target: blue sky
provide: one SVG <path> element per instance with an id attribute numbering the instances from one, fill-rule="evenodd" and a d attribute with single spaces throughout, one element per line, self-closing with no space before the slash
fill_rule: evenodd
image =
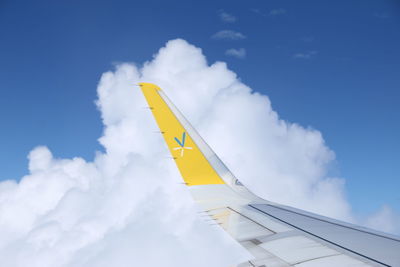
<path id="1" fill-rule="evenodd" d="M 269 96 L 275 109 L 283 119 L 320 130 L 330 148 L 336 152 L 337 163 L 332 169 L 333 174 L 346 178 L 348 197 L 356 213 L 363 214 L 376 210 L 385 203 L 400 212 L 400 140 L 400 104 L 400 4 L 396 1 L 262 1 L 244 1 L 56 1 L 1 1 L 0 6 L 0 119 L 1 127 L 0 150 L 0 179 L 18 179 L 28 172 L 26 155 L 36 145 L 47 145 L 58 158 L 79 156 L 92 160 L 96 150 L 102 150 L 97 141 L 102 131 L 101 119 L 94 105 L 98 80 L 103 72 L 113 68 L 113 64 L 120 62 L 143 62 L 151 59 L 152 55 L 170 39 L 182 38 L 201 48 L 210 62 L 225 61 L 250 87 Z M 212 38 L 220 30 L 232 30 L 245 36 L 236 40 Z M 241 58 L 225 55 L 227 49 L 245 49 Z M 228 22 L 222 19 L 223 13 L 233 16 Z"/>

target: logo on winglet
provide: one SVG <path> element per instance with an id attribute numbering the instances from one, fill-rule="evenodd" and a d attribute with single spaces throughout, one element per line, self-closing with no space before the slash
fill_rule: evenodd
<path id="1" fill-rule="evenodd" d="M 192 147 L 185 147 L 186 136 L 186 132 L 183 132 L 182 134 L 182 138 L 181 140 L 176 137 L 174 137 L 174 139 L 177 143 L 180 146 L 178 147 L 173 148 L 173 150 L 180 150 L 180 156 L 183 157 L 184 155 L 184 151 L 187 149 L 192 150 Z"/>

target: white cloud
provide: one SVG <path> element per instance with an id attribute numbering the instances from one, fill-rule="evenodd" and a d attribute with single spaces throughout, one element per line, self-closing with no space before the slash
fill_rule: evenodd
<path id="1" fill-rule="evenodd" d="M 236 40 L 245 39 L 246 37 L 246 36 L 239 32 L 234 31 L 230 30 L 222 30 L 212 35 L 212 38 L 215 39 L 219 39 Z"/>
<path id="2" fill-rule="evenodd" d="M 367 219 L 365 224 L 366 226 L 371 228 L 378 229 L 381 231 L 395 233 L 400 233 L 400 216 L 393 211 L 389 206 L 385 205 L 382 208 L 374 214 L 370 215 Z"/>
<path id="3" fill-rule="evenodd" d="M 265 16 L 267 15 L 260 10 L 261 9 L 255 8 L 251 8 L 250 11 L 256 14 L 263 15 L 261 16 Z"/>
<path id="4" fill-rule="evenodd" d="M 228 70 L 225 63 L 219 61 L 209 66 L 200 49 L 178 39 L 168 42 L 152 60 L 139 67 L 132 64 L 120 64 L 115 71 L 104 73 L 97 88 L 98 96 L 97 104 L 104 124 L 104 134 L 99 140 L 105 149 L 105 153 L 98 152 L 94 162 L 87 162 L 81 158 L 65 159 L 56 159 L 46 147 L 38 147 L 29 154 L 29 164 L 30 174 L 22 178 L 20 182 L 6 181 L 0 183 L 0 257 L 4 266 L 14 267 L 37 266 L 67 267 L 112 266 L 145 266 L 231 266 L 248 258 L 248 254 L 218 227 L 211 227 L 199 216 L 172 160 L 167 159 L 167 151 L 161 137 L 153 132 L 157 127 L 149 111 L 139 88 L 133 85 L 141 81 L 153 82 L 159 84 L 238 177 L 253 191 L 270 200 L 306 209 L 345 220 L 352 220 L 350 208 L 344 196 L 344 180 L 326 175 L 328 166 L 334 159 L 334 154 L 325 144 L 320 132 L 281 120 L 272 108 L 268 97 L 254 92 L 239 80 L 234 72 Z"/>
<path id="5" fill-rule="evenodd" d="M 94 162 L 87 162 L 80 158 L 66 159 L 55 159 L 46 147 L 38 147 L 29 154 L 29 164 L 30 174 L 22 178 L 20 183 L 10 181 L 0 182 L 0 254 L 2 265 L 10 267 L 105 266 L 151 266 L 232 266 L 247 259 L 249 255 L 222 230 L 199 216 L 191 198 L 181 180 L 172 160 L 166 159 L 167 152 L 159 135 L 153 133 L 157 128 L 145 102 L 139 88 L 134 86 L 140 79 L 151 80 L 150 75 L 178 79 L 184 70 L 195 79 L 196 69 L 200 72 L 216 72 L 207 66 L 200 50 L 190 46 L 184 41 L 178 40 L 168 43 L 153 60 L 140 69 L 130 64 L 121 64 L 116 71 L 103 74 L 97 90 L 99 97 L 97 102 L 104 124 L 104 135 L 99 139 L 106 152 L 97 154 Z M 218 72 L 213 75 L 218 80 Z"/>
<path id="6" fill-rule="evenodd" d="M 310 59 L 316 56 L 319 53 L 316 51 L 310 51 L 302 53 L 297 53 L 293 55 L 293 58 L 298 59 Z"/>
<path id="7" fill-rule="evenodd" d="M 276 8 L 278 9 L 274 9 L 269 12 L 269 15 L 272 16 L 282 15 L 287 13 L 285 9 L 281 8 Z"/>
<path id="8" fill-rule="evenodd" d="M 228 23 L 232 23 L 236 22 L 237 18 L 235 16 L 224 11 L 221 11 L 219 14 L 220 19 L 224 22 Z"/>
<path id="9" fill-rule="evenodd" d="M 246 49 L 242 48 L 236 49 L 233 48 L 229 49 L 225 51 L 225 55 L 230 56 L 236 57 L 237 58 L 242 59 L 246 57 Z"/>

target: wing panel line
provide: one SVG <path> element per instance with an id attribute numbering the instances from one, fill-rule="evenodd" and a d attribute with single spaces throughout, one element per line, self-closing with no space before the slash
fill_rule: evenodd
<path id="1" fill-rule="evenodd" d="M 343 246 L 324 238 L 317 235 L 304 229 L 279 218 L 264 211 L 252 205 L 248 205 L 258 211 L 267 215 L 284 223 L 289 225 L 294 228 L 302 231 L 310 235 L 318 238 L 326 242 L 341 248 L 357 255 L 377 263 L 382 265 L 384 266 L 391 267 L 391 266 L 379 261 L 375 259 L 362 254 L 353 250 L 347 248 Z"/>
<path id="2" fill-rule="evenodd" d="M 346 228 L 375 236 L 393 240 L 393 241 L 400 242 L 400 240 L 395 238 L 388 235 L 380 234 L 361 229 L 347 225 L 327 220 L 302 213 L 297 212 L 293 210 L 287 209 L 284 208 L 279 206 L 267 204 L 264 204 L 281 210 L 283 210 L 289 212 L 294 213 L 298 215 L 302 216 L 321 221 L 327 223 Z"/>

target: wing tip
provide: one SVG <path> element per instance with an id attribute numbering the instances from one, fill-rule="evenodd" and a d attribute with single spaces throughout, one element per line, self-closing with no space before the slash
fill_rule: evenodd
<path id="1" fill-rule="evenodd" d="M 143 89 L 156 89 L 157 91 L 161 91 L 161 88 L 155 84 L 151 83 L 144 82 L 140 82 L 138 85 Z"/>

